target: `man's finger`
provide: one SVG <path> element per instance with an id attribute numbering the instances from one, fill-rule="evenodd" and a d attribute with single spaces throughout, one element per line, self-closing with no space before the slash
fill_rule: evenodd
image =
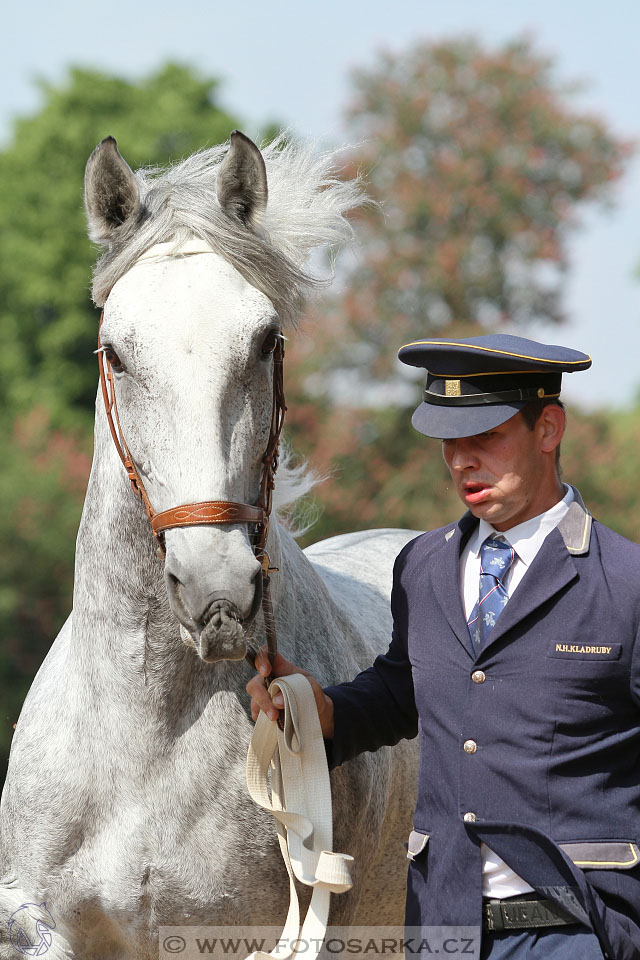
<path id="1" fill-rule="evenodd" d="M 262 677 L 268 676 L 271 672 L 271 665 L 268 653 L 267 647 L 264 646 L 259 649 L 255 659 L 255 668 Z"/>
<path id="2" fill-rule="evenodd" d="M 265 686 L 263 681 L 260 677 L 256 676 L 249 681 L 246 687 L 247 691 L 251 697 L 251 709 L 252 719 L 256 720 L 261 709 L 271 720 L 277 720 L 279 715 L 279 710 L 274 706 Z"/>
<path id="3" fill-rule="evenodd" d="M 246 688 L 251 697 L 251 715 L 255 722 L 261 709 L 271 720 L 277 720 L 284 703 L 282 695 L 278 692 L 271 698 L 268 693 L 267 688 L 273 678 L 301 673 L 312 679 L 309 673 L 284 658 L 280 653 L 276 653 L 272 667 L 270 661 L 267 647 L 263 645 L 255 656 L 255 667 L 259 674 L 249 681 Z M 314 684 L 318 686 L 316 682 L 312 680 Z M 316 700 L 318 695 L 316 691 Z"/>

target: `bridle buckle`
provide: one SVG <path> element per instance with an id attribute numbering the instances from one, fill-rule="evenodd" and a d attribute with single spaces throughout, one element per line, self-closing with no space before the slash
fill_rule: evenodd
<path id="1" fill-rule="evenodd" d="M 269 555 L 267 551 L 263 549 L 262 554 L 258 558 L 260 562 L 263 575 L 266 579 L 269 575 L 274 572 L 279 572 L 279 568 L 271 565 L 271 560 Z"/>

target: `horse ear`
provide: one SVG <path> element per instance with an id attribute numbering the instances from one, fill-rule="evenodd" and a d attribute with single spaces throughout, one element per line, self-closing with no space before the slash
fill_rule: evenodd
<path id="1" fill-rule="evenodd" d="M 139 190 L 134 174 L 117 149 L 117 141 L 110 136 L 101 141 L 91 154 L 87 163 L 85 173 L 85 204 L 89 225 L 89 233 L 92 240 L 100 242 L 110 241 L 117 229 L 137 215 L 140 204 Z"/>
<path id="2" fill-rule="evenodd" d="M 267 205 L 268 191 L 265 163 L 261 152 L 251 140 L 238 130 L 231 132 L 229 149 L 220 166 L 217 178 L 216 187 L 218 199 L 223 210 L 231 217 L 238 220 L 249 229 L 255 229 L 260 223 Z"/>

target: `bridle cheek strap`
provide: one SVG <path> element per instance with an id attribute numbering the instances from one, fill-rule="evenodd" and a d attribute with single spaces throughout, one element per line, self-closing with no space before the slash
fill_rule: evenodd
<path id="1" fill-rule="evenodd" d="M 277 339 L 273 357 L 273 401 L 270 434 L 264 456 L 258 503 L 254 505 L 229 501 L 206 501 L 181 505 L 157 513 L 153 508 L 126 444 L 119 419 L 116 400 L 113 371 L 111 365 L 104 355 L 100 334 L 104 314 L 102 311 L 99 325 L 97 350 L 102 394 L 109 427 L 116 449 L 129 477 L 133 491 L 142 501 L 158 545 L 158 557 L 165 558 L 164 532 L 169 529 L 198 525 L 231 524 L 247 523 L 255 525 L 257 534 L 253 550 L 262 567 L 263 577 L 262 605 L 270 659 L 275 656 L 276 648 L 275 626 L 270 595 L 270 573 L 277 570 L 270 565 L 270 559 L 265 549 L 268 532 L 276 470 L 278 466 L 279 442 L 286 410 L 283 383 L 284 344 L 282 338 Z"/>

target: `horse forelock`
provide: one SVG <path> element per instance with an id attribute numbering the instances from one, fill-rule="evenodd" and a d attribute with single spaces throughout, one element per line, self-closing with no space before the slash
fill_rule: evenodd
<path id="1" fill-rule="evenodd" d="M 313 290 L 327 282 L 313 275 L 305 266 L 312 249 L 325 246 L 334 247 L 351 239 L 353 233 L 346 214 L 364 201 L 364 195 L 359 180 L 339 180 L 339 153 L 318 153 L 313 145 L 290 142 L 282 135 L 262 150 L 266 166 L 269 196 L 266 212 L 260 228 L 255 233 L 224 212 L 217 198 L 216 183 L 220 165 L 228 148 L 224 145 L 203 150 L 164 170 L 149 167 L 136 172 L 141 198 L 139 214 L 134 221 L 121 227 L 96 265 L 93 284 L 93 298 L 97 306 L 102 306 L 113 286 L 152 245 L 172 241 L 178 246 L 193 237 L 201 239 L 234 266 L 248 281 L 270 299 L 285 326 L 295 325 L 305 300 Z"/>

